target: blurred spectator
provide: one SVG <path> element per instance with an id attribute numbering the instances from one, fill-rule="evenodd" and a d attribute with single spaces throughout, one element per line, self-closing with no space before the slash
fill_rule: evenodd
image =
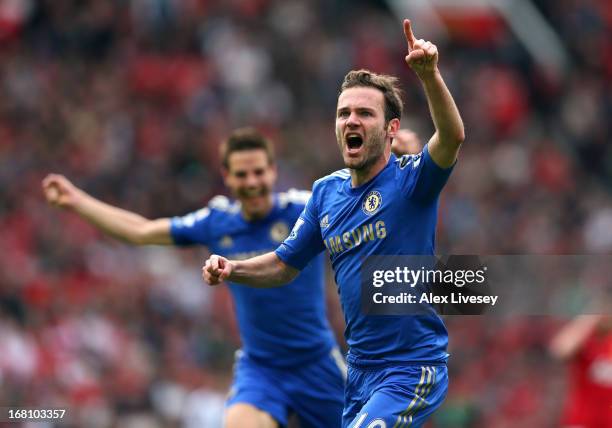
<path id="1" fill-rule="evenodd" d="M 595 316 L 582 316 L 576 318 L 567 324 L 554 336 L 550 346 L 551 353 L 557 358 L 569 361 L 569 389 L 565 403 L 562 421 L 564 427 L 602 428 L 612 425 L 612 321 L 611 317 Z"/>

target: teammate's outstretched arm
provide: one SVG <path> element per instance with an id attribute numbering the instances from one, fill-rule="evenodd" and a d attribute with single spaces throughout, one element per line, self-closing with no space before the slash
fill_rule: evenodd
<path id="1" fill-rule="evenodd" d="M 43 191 L 48 202 L 53 205 L 73 211 L 99 229 L 112 236 L 135 245 L 168 245 L 173 243 L 170 231 L 170 219 L 166 218 L 151 220 L 137 214 L 105 203 L 93 197 L 75 186 L 64 175 L 54 174 L 49 174 L 42 182 Z"/>
<path id="2" fill-rule="evenodd" d="M 438 51 L 436 45 L 422 39 L 416 39 L 412 31 L 410 20 L 406 19 L 403 23 L 404 31 L 408 47 L 408 54 L 405 59 L 410 68 L 416 73 L 424 87 L 430 111 L 436 131 L 430 140 L 428 147 L 431 157 L 440 167 L 445 168 L 452 166 L 456 159 L 461 144 L 465 138 L 463 123 L 456 105 L 438 69 Z"/>
<path id="3" fill-rule="evenodd" d="M 266 254 L 245 260 L 239 261 L 231 261 L 219 255 L 213 255 L 206 261 L 202 271 L 202 276 L 205 282 L 211 285 L 217 285 L 226 280 L 237 283 L 248 285 L 255 288 L 269 288 L 283 285 L 289 283 L 298 275 L 299 271 L 283 262 L 273 251 Z"/>

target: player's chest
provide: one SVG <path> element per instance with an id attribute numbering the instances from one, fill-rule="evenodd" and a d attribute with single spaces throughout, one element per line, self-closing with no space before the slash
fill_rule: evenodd
<path id="1" fill-rule="evenodd" d="M 245 259 L 272 251 L 278 247 L 285 239 L 288 235 L 292 225 L 285 220 L 280 219 L 256 226 L 242 225 L 236 225 L 232 227 L 217 230 L 212 241 L 211 250 L 220 255 L 233 259 Z"/>
<path id="2" fill-rule="evenodd" d="M 341 198 L 330 198 L 321 205 L 318 221 L 324 243 L 332 257 L 359 247 L 379 243 L 387 238 L 390 228 L 394 225 L 395 221 L 392 214 L 398 202 L 392 192 L 374 188 L 359 195 L 351 196 L 347 195 Z"/>

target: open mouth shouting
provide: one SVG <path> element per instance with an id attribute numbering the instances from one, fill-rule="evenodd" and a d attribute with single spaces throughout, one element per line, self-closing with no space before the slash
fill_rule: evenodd
<path id="1" fill-rule="evenodd" d="M 363 138 L 360 134 L 356 133 L 348 133 L 345 137 L 347 151 L 349 155 L 354 155 L 358 154 L 363 145 Z"/>

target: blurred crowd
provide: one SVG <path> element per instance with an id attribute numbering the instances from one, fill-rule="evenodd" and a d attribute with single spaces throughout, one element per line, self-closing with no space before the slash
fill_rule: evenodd
<path id="1" fill-rule="evenodd" d="M 152 218 L 184 214 L 202 206 L 211 196 L 225 192 L 219 173 L 218 145 L 233 127 L 255 125 L 275 141 L 280 172 L 279 189 L 311 187 L 312 180 L 342 167 L 332 126 L 338 86 L 347 70 L 363 67 L 400 76 L 405 90 L 405 116 L 402 123 L 426 140 L 433 130 L 422 88 L 403 61 L 406 49 L 400 22 L 381 1 L 317 0 L 126 0 L 1 0 L 0 11 L 0 404 L 68 407 L 74 426 L 218 427 L 238 339 L 228 290 L 204 287 L 199 275 L 205 251 L 129 247 L 104 237 L 74 215 L 47 207 L 39 186 L 46 173 L 59 172 L 96 197 Z M 571 58 L 568 70 L 546 70 L 524 49 L 501 18 L 477 19 L 469 31 L 450 18 L 447 37 L 437 41 L 442 72 L 464 117 L 467 138 L 456 170 L 442 195 L 437 250 L 443 254 L 607 254 L 612 251 L 612 43 L 612 8 L 606 0 L 536 0 L 535 4 L 560 37 Z M 434 419 L 432 427 L 556 427 L 563 396 L 563 366 L 552 363 L 545 347 L 563 319 L 549 317 L 531 318 L 452 317 L 447 320 L 450 336 L 450 390 L 446 403 Z M 341 336 L 342 315 L 336 305 L 335 286 L 329 281 L 330 318 Z M 415 21 L 415 35 L 426 38 L 428 30 Z"/>

